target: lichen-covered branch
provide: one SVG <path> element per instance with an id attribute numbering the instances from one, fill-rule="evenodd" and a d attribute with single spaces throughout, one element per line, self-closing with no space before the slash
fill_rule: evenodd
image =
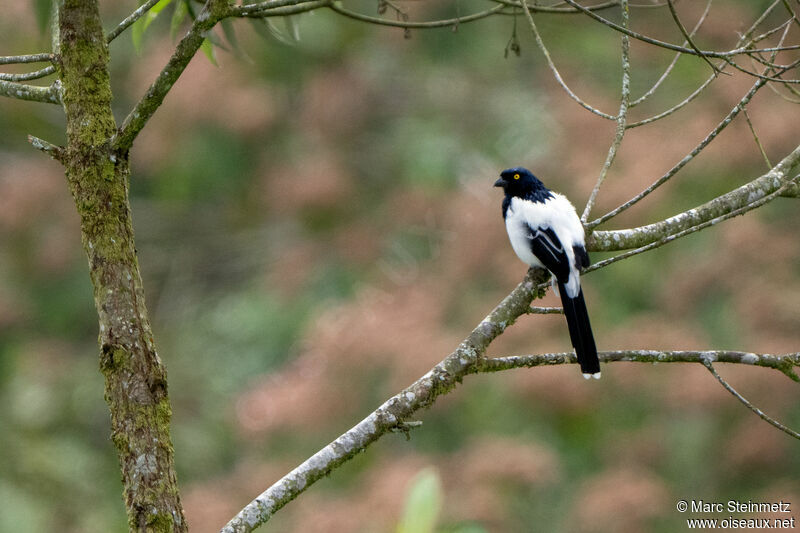
<path id="1" fill-rule="evenodd" d="M 10 56 L 0 56 L 0 65 L 13 64 L 22 64 L 40 62 L 49 62 L 53 60 L 53 54 L 49 53 L 41 53 L 37 54 L 20 55 Z"/>
<path id="2" fill-rule="evenodd" d="M 49 75 L 55 73 L 55 67 L 51 65 L 36 71 L 24 73 L 16 74 L 0 73 L 0 80 L 16 82 L 35 80 Z"/>
<path id="3" fill-rule="evenodd" d="M 434 402 L 437 397 L 455 387 L 466 375 L 471 374 L 491 342 L 522 315 L 527 313 L 533 299 L 542 295 L 537 287 L 549 277 L 543 269 L 531 269 L 524 280 L 486 317 L 454 351 L 427 373 L 410 386 L 388 400 L 363 420 L 270 487 L 245 507 L 222 529 L 222 533 L 236 533 L 249 532 L 268 520 L 277 511 L 304 491 L 315 482 L 363 450 L 372 443 L 399 426 L 416 411 Z"/>
<path id="4" fill-rule="evenodd" d="M 11 81 L 0 80 L 0 96 L 8 97 L 22 100 L 46 103 L 57 104 L 61 103 L 59 88 L 60 84 L 56 82 L 47 87 L 34 86 Z"/>
<path id="5" fill-rule="evenodd" d="M 705 361 L 751 365 L 775 369 L 786 375 L 794 381 L 800 381 L 800 377 L 794 373 L 794 367 L 800 367 L 800 353 L 791 353 L 776 355 L 727 350 L 679 351 L 636 350 L 599 351 L 598 356 L 601 362 L 608 363 L 621 361 L 647 363 L 697 363 L 704 364 Z M 569 364 L 578 364 L 574 352 L 561 352 L 530 355 L 512 356 L 481 359 L 473 372 L 492 372 L 517 368 Z"/>
<path id="6" fill-rule="evenodd" d="M 127 155 L 113 151 L 111 141 L 116 129 L 111 107 L 112 96 L 108 70 L 109 57 L 96 0 L 63 0 L 58 11 L 60 60 L 57 72 L 63 83 L 63 102 L 67 123 L 67 146 L 59 152 L 80 219 L 82 242 L 87 257 L 99 324 L 100 368 L 105 378 L 105 397 L 111 413 L 111 437 L 117 449 L 121 469 L 129 530 L 140 532 L 186 532 L 187 528 L 179 496 L 169 429 L 171 409 L 167 393 L 166 371 L 156 351 L 144 299 L 144 292 L 136 254 L 128 194 L 129 169 Z M 48 151 L 48 146 L 40 142 L 40 148 Z"/>
<path id="7" fill-rule="evenodd" d="M 609 231 L 594 231 L 588 236 L 587 248 L 591 251 L 613 251 L 641 247 L 742 208 L 759 200 L 777 191 L 788 184 L 797 183 L 798 176 L 793 175 L 792 170 L 800 161 L 800 146 L 798 146 L 766 174 L 744 185 L 699 206 L 659 222 L 635 228 Z"/>
<path id="8" fill-rule="evenodd" d="M 132 145 L 135 138 L 159 107 L 170 90 L 201 46 L 205 38 L 205 33 L 213 28 L 217 22 L 230 15 L 230 8 L 226 0 L 208 0 L 198 15 L 190 29 L 177 45 L 176 49 L 165 66 L 132 111 L 128 114 L 113 141 L 115 149 L 122 152 L 127 152 Z"/>
<path id="9" fill-rule="evenodd" d="M 53 159 L 60 161 L 62 159 L 64 151 L 62 147 L 54 145 L 53 144 L 32 135 L 28 135 L 28 142 L 35 148 L 47 154 Z"/>
<path id="10" fill-rule="evenodd" d="M 387 433 L 398 430 L 407 431 L 406 419 L 419 409 L 433 403 L 437 397 L 456 386 L 466 375 L 529 367 L 576 364 L 577 360 L 573 352 L 488 358 L 483 355 L 489 343 L 524 312 L 537 291 L 537 282 L 541 283 L 546 276 L 539 270 L 532 270 L 526 278 L 472 333 L 455 351 L 409 387 L 391 398 L 355 426 L 322 449 L 274 484 L 246 506 L 222 529 L 222 533 L 243 533 L 251 531 L 271 518 L 273 514 L 304 491 L 312 484 L 335 469 Z M 796 381 L 800 381 L 792 370 L 800 364 L 800 353 L 775 355 L 723 350 L 691 351 L 619 350 L 599 353 L 600 361 L 606 363 L 624 361 L 651 363 L 667 363 L 678 362 L 703 364 L 707 361 L 744 364 L 776 369 Z"/>

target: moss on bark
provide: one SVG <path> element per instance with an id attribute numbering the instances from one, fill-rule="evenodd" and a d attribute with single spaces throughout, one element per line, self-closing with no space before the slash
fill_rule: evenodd
<path id="1" fill-rule="evenodd" d="M 108 67 L 108 53 L 96 1 L 65 0 L 59 11 L 60 54 L 57 63 L 63 86 L 63 103 L 67 119 L 67 144 L 62 157 L 69 186 L 81 220 L 82 241 L 88 260 L 99 322 L 100 368 L 105 377 L 105 397 L 111 412 L 112 440 L 118 451 L 129 524 L 131 531 L 164 532 L 187 532 L 179 496 L 169 429 L 171 411 L 167 394 L 166 371 L 156 351 L 145 305 L 143 287 L 136 254 L 128 194 L 129 169 L 127 152 L 120 153 L 112 149 L 111 140 L 117 130 L 111 110 L 112 95 Z"/>

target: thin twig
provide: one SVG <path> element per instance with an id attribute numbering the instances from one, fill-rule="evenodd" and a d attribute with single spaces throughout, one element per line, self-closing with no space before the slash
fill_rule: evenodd
<path id="1" fill-rule="evenodd" d="M 35 148 L 45 153 L 53 159 L 60 161 L 62 158 L 64 149 L 62 147 L 54 145 L 44 140 L 32 135 L 28 135 L 28 142 Z"/>
<path id="2" fill-rule="evenodd" d="M 679 52 L 674 55 L 672 60 L 662 75 L 649 90 L 637 99 L 631 102 L 630 107 L 634 107 L 640 104 L 649 98 L 667 78 L 677 63 L 682 54 Z M 708 0 L 704 11 L 690 34 L 691 37 L 698 31 L 706 19 L 711 7 L 713 0 Z M 703 88 L 708 85 L 709 81 L 701 86 Z M 712 81 L 716 76 L 711 76 Z M 689 43 L 684 42 L 684 46 Z"/>
<path id="3" fill-rule="evenodd" d="M 109 43 L 112 41 L 134 23 L 151 9 L 160 0 L 148 0 L 140 6 L 121 22 L 112 30 L 106 35 L 106 42 Z"/>
<path id="4" fill-rule="evenodd" d="M 701 50 L 699 53 L 692 49 L 648 37 L 644 35 L 622 27 L 602 17 L 580 5 L 574 0 L 564 0 L 569 4 L 601 23 L 613 29 L 643 42 L 671 50 L 680 52 L 691 55 L 704 55 L 708 57 L 723 58 L 754 52 L 762 52 L 783 51 L 800 49 L 800 45 L 791 45 L 783 47 L 776 47 L 751 50 L 739 48 L 722 52 L 718 51 L 707 51 Z"/>
<path id="5" fill-rule="evenodd" d="M 577 96 L 566 84 L 563 80 L 550 55 L 543 41 L 535 23 L 527 2 L 523 1 L 521 3 L 527 19 L 534 35 L 536 43 L 544 55 L 549 67 L 553 74 L 557 82 L 574 101 L 589 111 L 608 120 L 616 120 L 616 117 L 598 110 L 587 103 Z"/>
<path id="6" fill-rule="evenodd" d="M 762 419 L 789 435 L 800 440 L 800 435 L 796 432 L 767 415 L 740 394 L 718 374 L 716 370 L 713 366 L 710 357 L 701 359 L 704 365 L 727 391 L 731 393 L 736 398 L 744 405 Z"/>
<path id="7" fill-rule="evenodd" d="M 536 3 L 528 4 L 528 8 L 534 12 L 560 14 L 580 14 L 580 11 L 571 7 L 559 7 L 567 4 L 564 2 L 560 2 L 552 5 L 541 5 Z M 619 0 L 612 0 L 585 7 L 591 11 L 599 11 L 615 7 L 619 4 Z M 504 0 L 492 0 L 508 7 L 521 8 L 522 1 Z M 649 6 L 640 6 L 643 7 L 651 7 Z"/>
<path id="8" fill-rule="evenodd" d="M 772 164 L 771 164 L 764 148 L 755 130 L 745 106 L 742 110 L 744 116 L 755 141 L 766 164 L 768 169 L 772 169 Z"/>
<path id="9" fill-rule="evenodd" d="M 274 17 L 278 17 L 297 14 L 313 11 L 317 9 L 327 7 L 331 4 L 332 0 L 309 0 L 293 5 L 272 8 L 272 9 L 239 15 L 242 18 L 253 18 L 262 19 Z"/>
<path id="10" fill-rule="evenodd" d="M 500 12 L 505 6 L 500 4 L 484 11 L 456 18 L 420 22 L 388 19 L 366 15 L 352 11 L 342 7 L 339 2 L 331 2 L 328 7 L 335 12 L 346 17 L 365 22 L 381 25 L 413 29 L 437 28 L 455 26 L 485 18 Z"/>
<path id="11" fill-rule="evenodd" d="M 690 153 L 685 156 L 667 172 L 645 189 L 629 200 L 611 211 L 587 224 L 588 229 L 593 228 L 607 221 L 628 209 L 646 197 L 670 179 L 696 156 L 728 126 L 746 104 L 750 101 L 757 91 L 767 83 L 765 79 L 757 79 L 753 86 L 729 113 Z"/>
<path id="12" fill-rule="evenodd" d="M 686 29 L 681 21 L 675 8 L 673 0 L 667 0 L 667 4 L 670 12 L 679 30 L 684 37 L 686 42 L 712 69 L 715 75 L 722 74 L 721 70 L 709 60 L 694 43 L 692 37 Z M 623 25 L 623 27 L 627 27 L 627 25 Z"/>
<path id="13" fill-rule="evenodd" d="M 17 74 L 0 73 L 0 80 L 17 82 L 35 80 L 49 75 L 55 73 L 55 67 L 51 65 L 44 68 L 33 72 Z"/>
<path id="14" fill-rule="evenodd" d="M 302 5 L 313 2 L 313 0 L 269 0 L 267 1 L 230 7 L 229 16 L 238 17 L 245 17 L 262 16 L 266 13 L 274 10 L 280 8 Z"/>
<path id="15" fill-rule="evenodd" d="M 600 189 L 615 158 L 624 136 L 626 130 L 627 116 L 630 99 L 630 49 L 628 36 L 623 34 L 621 38 L 622 76 L 620 106 L 616 121 L 615 136 L 609 148 L 606 159 L 602 167 L 595 185 L 591 193 L 581 217 L 581 222 L 585 224 L 598 196 Z M 623 26 L 627 28 L 629 20 L 629 10 L 627 0 L 621 0 L 621 9 Z"/>
<path id="16" fill-rule="evenodd" d="M 53 60 L 53 54 L 49 53 L 42 53 L 38 54 L 23 55 L 11 56 L 0 56 L 0 65 L 13 64 L 19 64 L 41 62 L 49 62 Z"/>
<path id="17" fill-rule="evenodd" d="M 611 231 L 593 231 L 587 239 L 587 248 L 591 251 L 613 251 L 629 249 L 649 244 L 665 236 L 670 235 L 727 214 L 737 209 L 745 207 L 784 187 L 784 193 L 797 185 L 798 176 L 791 176 L 792 169 L 800 162 L 800 146 L 798 146 L 767 173 L 729 192 L 719 196 L 703 204 L 658 222 L 635 228 Z"/>

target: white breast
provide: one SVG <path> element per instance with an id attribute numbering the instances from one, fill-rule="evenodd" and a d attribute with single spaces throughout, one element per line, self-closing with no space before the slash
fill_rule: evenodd
<path id="1" fill-rule="evenodd" d="M 569 259 L 571 272 L 570 279 L 567 285 L 567 292 L 572 297 L 576 296 L 580 287 L 579 276 L 574 257 L 573 246 L 585 246 L 584 230 L 574 207 L 564 196 L 553 192 L 554 197 L 542 203 L 527 201 L 516 197 L 512 199 L 506 214 L 506 227 L 512 247 L 519 258 L 525 263 L 533 267 L 545 267 L 531 252 L 529 240 L 530 231 L 528 227 L 537 228 L 551 228 L 560 240 Z"/>

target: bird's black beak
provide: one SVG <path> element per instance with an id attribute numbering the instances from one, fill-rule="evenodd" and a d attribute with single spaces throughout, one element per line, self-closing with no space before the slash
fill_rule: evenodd
<path id="1" fill-rule="evenodd" d="M 501 177 L 494 183 L 494 187 L 505 187 L 506 183 L 506 181 Z"/>

